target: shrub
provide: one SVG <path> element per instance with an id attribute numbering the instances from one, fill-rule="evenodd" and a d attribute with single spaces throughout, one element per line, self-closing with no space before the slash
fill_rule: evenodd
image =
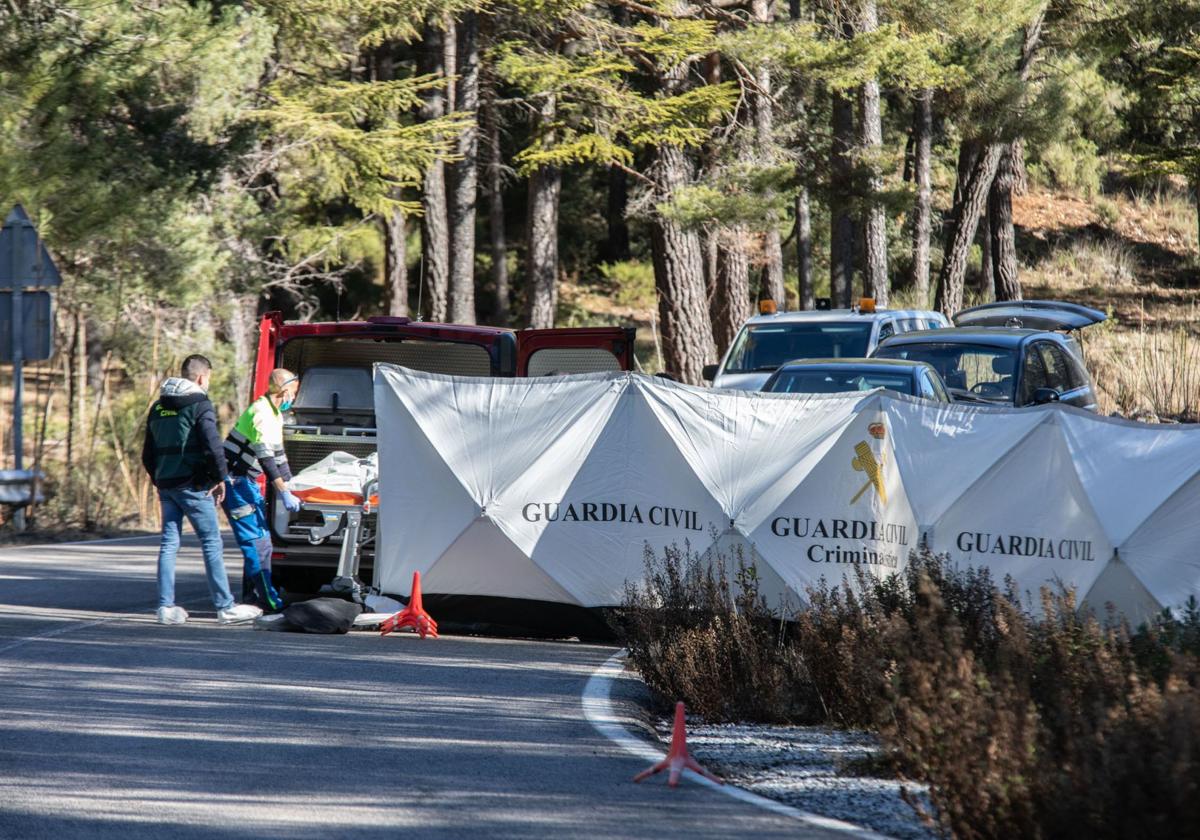
<path id="1" fill-rule="evenodd" d="M 714 722 L 746 719 L 781 722 L 793 719 L 795 699 L 790 695 L 786 669 L 778 654 L 783 639 L 784 625 L 773 617 L 758 592 L 755 570 L 736 557 L 735 590 L 727 574 L 727 559 L 721 555 L 708 562 L 685 545 L 668 547 L 660 560 L 649 547 L 646 551 L 646 578 L 644 587 L 628 586 L 617 629 L 625 641 L 630 657 L 649 687 L 662 699 L 685 697 L 691 710 Z"/>
<path id="2" fill-rule="evenodd" d="M 1098 217 L 1103 224 L 1110 228 L 1114 227 L 1120 218 L 1120 209 L 1114 201 L 1102 197 L 1098 197 L 1095 202 L 1094 207 Z"/>
<path id="3" fill-rule="evenodd" d="M 621 261 L 598 266 L 606 284 L 610 287 L 613 299 L 618 305 L 638 309 L 652 309 L 655 305 L 655 279 L 652 265 L 637 260 Z"/>
<path id="4" fill-rule="evenodd" d="M 1043 590 L 1037 613 L 1023 607 L 1011 582 L 996 587 L 986 570 L 958 569 L 944 557 L 914 552 L 904 573 L 878 580 L 861 572 L 854 580 L 811 588 L 808 607 L 787 623 L 772 619 L 759 595 L 753 569 L 740 562 L 732 584 L 719 557 L 711 566 L 685 546 L 658 558 L 647 552 L 647 586 L 628 590 L 623 628 L 633 661 L 653 689 L 669 699 L 683 698 L 698 712 L 715 720 L 818 721 L 877 728 L 899 771 L 928 785 L 936 813 L 927 816 L 954 837 L 1159 837 L 1200 834 L 1200 672 L 1200 605 L 1191 600 L 1177 616 L 1167 613 L 1135 633 L 1115 615 L 1104 625 L 1077 606 L 1073 592 Z"/>

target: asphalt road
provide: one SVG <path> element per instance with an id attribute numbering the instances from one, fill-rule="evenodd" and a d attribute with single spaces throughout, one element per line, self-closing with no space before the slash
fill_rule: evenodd
<path id="1" fill-rule="evenodd" d="M 0 549 L 0 838 L 8 838 L 459 837 L 634 837 L 825 836 L 807 826 L 686 782 L 672 791 L 659 778 L 635 786 L 630 778 L 644 766 L 594 731 L 582 715 L 580 695 L 590 675 L 614 651 L 604 646 L 448 637 L 422 641 L 410 634 L 321 636 L 261 632 L 217 625 L 194 546 L 181 553 L 176 597 L 193 615 L 183 627 L 161 627 L 154 622 L 154 540 Z"/>

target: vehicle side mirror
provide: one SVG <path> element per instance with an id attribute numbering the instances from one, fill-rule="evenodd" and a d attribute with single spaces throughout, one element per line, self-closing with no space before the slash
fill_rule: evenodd
<path id="1" fill-rule="evenodd" d="M 707 381 L 713 381 L 719 368 L 719 364 L 708 364 L 703 366 L 702 371 L 702 378 Z"/>
<path id="2" fill-rule="evenodd" d="M 1043 387 L 1035 390 L 1032 399 L 1032 403 L 1036 405 L 1041 405 L 1060 401 L 1061 395 L 1056 389 L 1048 387 Z"/>

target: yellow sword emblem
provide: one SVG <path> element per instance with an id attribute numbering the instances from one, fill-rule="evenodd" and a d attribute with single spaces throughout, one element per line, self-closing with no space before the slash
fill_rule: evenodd
<path id="1" fill-rule="evenodd" d="M 867 473 L 868 480 L 859 491 L 855 494 L 850 503 L 854 504 L 873 484 L 882 503 L 887 505 L 887 497 L 884 479 L 883 468 L 885 461 L 885 456 L 881 453 L 878 461 L 866 441 L 862 441 L 855 445 L 856 456 L 851 463 L 854 470 Z"/>

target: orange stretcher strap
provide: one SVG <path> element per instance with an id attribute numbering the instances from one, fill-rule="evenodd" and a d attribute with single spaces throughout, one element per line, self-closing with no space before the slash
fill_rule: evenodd
<path id="1" fill-rule="evenodd" d="M 303 501 L 314 504 L 360 505 L 364 502 L 361 494 L 335 491 L 322 488 L 311 488 L 311 489 L 291 491 Z M 378 494 L 372 494 L 369 501 L 372 506 L 378 506 Z"/>

